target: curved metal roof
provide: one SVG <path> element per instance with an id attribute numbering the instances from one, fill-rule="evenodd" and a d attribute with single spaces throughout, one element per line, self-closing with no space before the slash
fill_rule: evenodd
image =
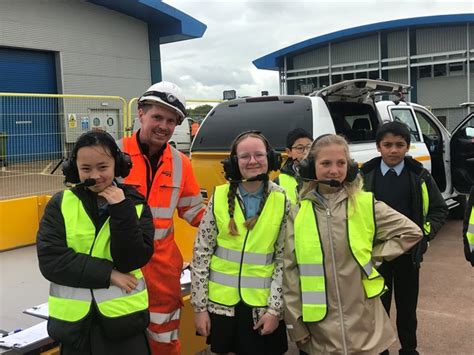
<path id="1" fill-rule="evenodd" d="M 309 39 L 284 48 L 254 60 L 253 63 L 258 69 L 278 70 L 279 66 L 284 56 L 296 54 L 314 47 L 320 46 L 332 41 L 348 39 L 352 37 L 356 37 L 373 32 L 410 27 L 421 27 L 433 25 L 448 25 L 471 22 L 474 22 L 474 13 L 467 13 L 465 14 L 441 15 L 394 20 L 365 25 L 342 30 Z"/>
<path id="2" fill-rule="evenodd" d="M 108 8 L 108 9 L 116 11 L 141 20 L 149 24 L 149 28 L 160 38 L 160 44 L 161 44 L 202 37 L 206 30 L 207 26 L 199 21 L 169 5 L 164 3 L 160 0 L 87 0 L 88 2 Z"/>

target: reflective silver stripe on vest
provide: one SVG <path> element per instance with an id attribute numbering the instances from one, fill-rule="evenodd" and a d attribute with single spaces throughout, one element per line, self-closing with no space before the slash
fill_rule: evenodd
<path id="1" fill-rule="evenodd" d="M 202 205 L 200 204 L 197 205 L 189 209 L 183 214 L 183 218 L 189 223 L 193 222 L 192 221 L 196 216 L 202 208 Z"/>
<path id="2" fill-rule="evenodd" d="M 99 303 L 110 300 L 133 295 L 142 291 L 146 289 L 145 283 L 143 278 L 138 279 L 138 284 L 136 288 L 129 293 L 116 286 L 112 285 L 107 289 L 93 289 L 94 297 L 97 303 Z"/>
<path id="3" fill-rule="evenodd" d="M 305 304 L 326 304 L 326 296 L 325 292 L 302 292 L 302 303 Z"/>
<path id="4" fill-rule="evenodd" d="M 77 288 L 60 285 L 51 282 L 50 287 L 50 296 L 66 299 L 84 301 L 92 301 L 92 295 L 90 289 L 81 288 Z"/>
<path id="5" fill-rule="evenodd" d="M 150 312 L 150 319 L 151 323 L 158 324 L 162 324 L 167 323 L 174 320 L 178 320 L 180 317 L 180 309 L 176 309 L 175 311 L 168 313 L 166 313 Z"/>
<path id="6" fill-rule="evenodd" d="M 363 267 L 364 271 L 368 277 L 369 276 L 370 276 L 372 272 L 372 269 L 373 265 L 371 261 L 370 261 L 365 265 Z"/>
<path id="7" fill-rule="evenodd" d="M 474 234 L 474 224 L 469 224 L 468 227 L 467 232 L 470 233 Z"/>
<path id="8" fill-rule="evenodd" d="M 299 264 L 298 266 L 300 273 L 301 276 L 324 276 L 324 269 L 322 264 Z"/>
<path id="9" fill-rule="evenodd" d="M 271 277 L 265 278 L 244 276 L 240 276 L 240 288 L 269 288 L 271 284 L 272 279 Z M 228 275 L 223 273 L 218 272 L 214 270 L 210 270 L 210 281 L 226 286 L 237 288 L 239 284 L 239 276 Z"/>
<path id="10" fill-rule="evenodd" d="M 172 189 L 169 207 L 152 207 L 151 211 L 154 218 L 169 218 L 169 219 L 173 218 L 174 211 L 177 205 L 179 196 L 183 173 L 181 157 L 179 151 L 172 147 L 170 148 L 172 155 L 172 185 Z"/>
<path id="11" fill-rule="evenodd" d="M 270 253 L 266 254 L 260 253 L 246 252 L 244 255 L 243 263 L 246 264 L 265 265 L 270 265 L 273 261 L 273 257 L 274 253 Z M 242 254 L 241 252 L 233 250 L 218 246 L 214 254 L 218 257 L 229 261 L 241 263 Z"/>
<path id="12" fill-rule="evenodd" d="M 172 232 L 174 231 L 174 226 L 169 227 L 171 228 L 158 229 L 155 229 L 154 234 L 154 240 L 158 240 L 162 239 L 166 237 Z"/>
<path id="13" fill-rule="evenodd" d="M 470 249 L 471 254 L 474 250 L 474 244 L 469 244 L 470 248 Z"/>
<path id="14" fill-rule="evenodd" d="M 162 343 L 170 343 L 174 340 L 178 340 L 178 330 L 168 331 L 170 332 L 159 333 L 153 332 L 148 329 L 147 328 L 147 333 L 149 337 L 151 337 L 154 341 Z"/>
<path id="15" fill-rule="evenodd" d="M 200 193 L 199 195 L 197 195 L 186 197 L 181 197 L 178 202 L 178 207 L 182 207 L 193 206 L 200 204 L 202 201 L 202 197 Z"/>

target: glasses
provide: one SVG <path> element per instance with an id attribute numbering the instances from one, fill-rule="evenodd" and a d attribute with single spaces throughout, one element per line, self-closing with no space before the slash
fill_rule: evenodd
<path id="1" fill-rule="evenodd" d="M 237 156 L 238 159 L 243 162 L 246 163 L 250 162 L 250 161 L 253 156 L 255 160 L 259 162 L 264 162 L 267 158 L 267 153 L 265 152 L 256 152 L 252 154 L 250 153 L 243 153 Z"/>
<path id="2" fill-rule="evenodd" d="M 311 146 L 312 145 L 298 145 L 296 146 L 292 146 L 291 149 L 293 149 L 300 153 L 303 153 L 310 150 Z"/>

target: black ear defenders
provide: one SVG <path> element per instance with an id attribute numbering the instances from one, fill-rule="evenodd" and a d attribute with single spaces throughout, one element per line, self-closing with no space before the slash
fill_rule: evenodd
<path id="1" fill-rule="evenodd" d="M 245 131 L 237 136 L 234 140 L 232 144 L 233 149 L 232 150 L 230 156 L 221 161 L 221 163 L 223 166 L 225 179 L 229 181 L 241 180 L 242 178 L 238 164 L 238 159 L 235 150 L 235 144 L 239 139 L 245 135 L 252 133 L 257 135 L 262 138 L 265 144 L 267 151 L 268 172 L 273 171 L 279 170 L 281 166 L 282 161 L 281 154 L 275 151 L 271 146 L 269 142 L 266 137 L 262 135 L 260 131 Z"/>
<path id="2" fill-rule="evenodd" d="M 80 148 L 88 146 L 101 145 L 107 146 L 115 157 L 115 168 L 114 173 L 115 177 L 120 177 L 124 178 L 128 176 L 132 167 L 132 163 L 130 155 L 121 151 L 117 145 L 113 137 L 109 133 L 101 131 L 90 131 L 80 136 L 76 142 L 71 154 L 71 157 L 65 160 L 62 164 L 62 171 L 65 178 L 65 182 L 74 183 L 79 183 L 80 181 L 79 174 L 76 161 L 77 157 L 77 153 Z"/>
<path id="3" fill-rule="evenodd" d="M 312 144 L 309 152 L 307 158 L 303 159 L 299 164 L 298 169 L 299 176 L 304 180 L 317 180 L 316 175 L 316 170 L 314 157 L 311 152 L 315 144 L 322 138 L 332 134 L 323 134 L 316 139 Z M 355 180 L 359 171 L 358 163 L 352 159 L 347 163 L 347 173 L 344 182 L 351 182 Z"/>

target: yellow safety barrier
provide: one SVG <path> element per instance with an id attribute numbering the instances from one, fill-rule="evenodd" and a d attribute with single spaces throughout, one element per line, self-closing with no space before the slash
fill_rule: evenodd
<path id="1" fill-rule="evenodd" d="M 36 234 L 40 220 L 44 212 L 44 207 L 51 196 L 32 196 L 22 198 L 0 201 L 0 251 L 3 251 L 33 244 L 36 242 Z"/>

